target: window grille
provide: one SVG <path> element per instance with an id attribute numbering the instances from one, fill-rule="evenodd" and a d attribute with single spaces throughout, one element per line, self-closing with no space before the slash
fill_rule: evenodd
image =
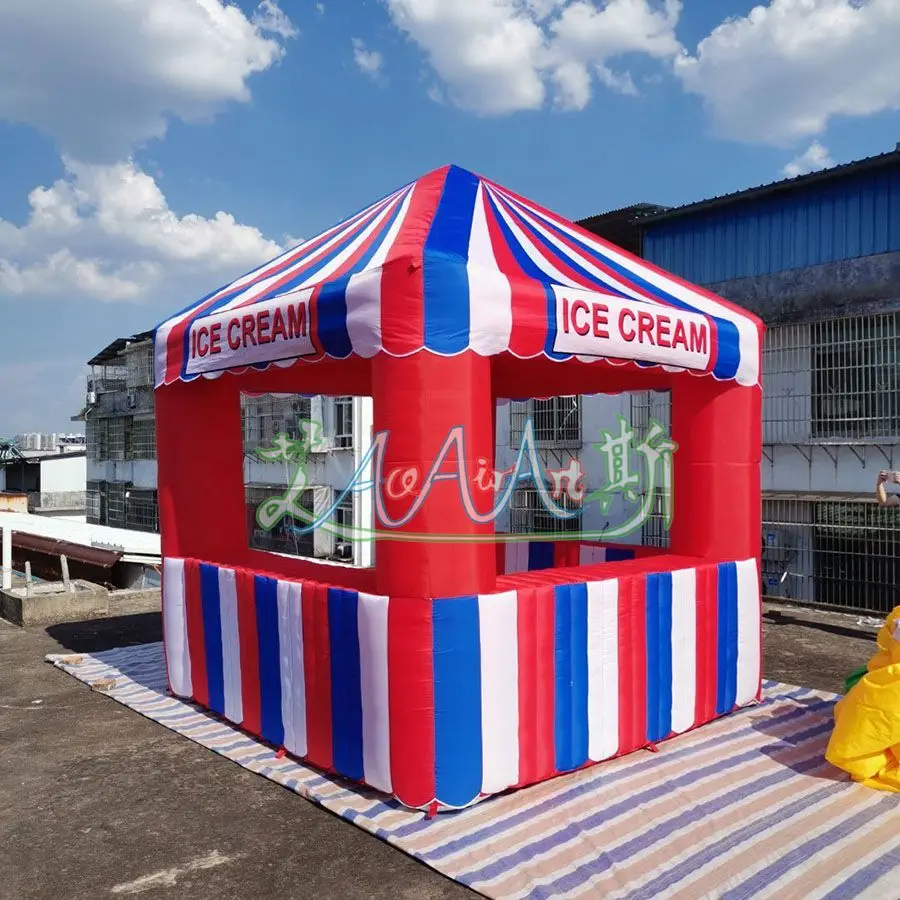
<path id="1" fill-rule="evenodd" d="M 305 523 L 285 516 L 269 531 L 259 526 L 256 517 L 259 506 L 269 498 L 283 495 L 286 489 L 285 485 L 266 485 L 250 484 L 245 486 L 245 495 L 248 533 L 251 548 L 272 552 L 276 552 L 311 558 L 315 556 L 313 531 L 299 533 L 299 529 L 303 528 Z M 304 491 L 299 504 L 313 516 L 314 491 L 310 489 Z"/>
<path id="2" fill-rule="evenodd" d="M 301 433 L 299 423 L 311 417 L 311 398 L 294 395 L 271 395 L 253 396 L 241 394 L 241 405 L 243 441 L 244 453 L 255 456 L 258 449 L 270 447 L 277 434 L 285 433 L 292 439 L 298 439 Z"/>
<path id="3" fill-rule="evenodd" d="M 109 420 L 104 418 L 88 417 L 86 421 L 86 429 L 87 453 L 89 458 L 94 461 L 104 461 L 109 459 Z"/>
<path id="4" fill-rule="evenodd" d="M 671 393 L 668 389 L 663 391 L 643 391 L 630 394 L 630 424 L 635 433 L 635 444 L 639 443 L 647 434 L 653 421 L 664 427 L 667 434 L 671 435 Z"/>
<path id="5" fill-rule="evenodd" d="M 853 610 L 866 610 L 885 615 L 900 602 L 900 527 L 900 514 L 896 508 L 882 508 L 869 500 L 823 500 L 812 497 L 807 499 L 765 499 L 763 506 L 762 578 L 764 594 L 772 598 L 804 601 Z"/>
<path id="6" fill-rule="evenodd" d="M 900 313 L 890 313 L 817 322 L 812 324 L 812 428 L 814 437 L 826 439 L 864 439 L 892 437 L 900 433 Z"/>
<path id="7" fill-rule="evenodd" d="M 127 488 L 126 484 L 116 483 L 108 483 L 106 487 L 107 498 L 106 503 L 107 524 L 111 527 L 117 527 L 122 528 L 126 527 L 125 502 L 125 495 Z"/>
<path id="8" fill-rule="evenodd" d="M 155 424 L 153 420 L 146 420 L 134 420 L 131 425 L 130 438 L 130 458 L 134 460 L 156 460 L 156 447 Z"/>
<path id="9" fill-rule="evenodd" d="M 128 444 L 130 433 L 130 419 L 123 417 L 115 417 L 107 420 L 108 436 L 108 459 L 117 461 L 126 460 L 128 456 Z"/>
<path id="10" fill-rule="evenodd" d="M 339 560 L 350 561 L 353 556 L 353 540 L 351 536 L 353 527 L 353 495 L 348 495 L 341 500 L 334 513 L 334 523 L 337 529 L 337 533 L 335 541 L 335 555 Z"/>
<path id="11" fill-rule="evenodd" d="M 339 448 L 353 448 L 353 396 L 342 396 L 334 399 L 334 447 Z"/>
<path id="12" fill-rule="evenodd" d="M 133 530 L 152 532 L 157 533 L 159 529 L 157 492 L 152 490 L 135 490 L 129 486 L 126 491 L 125 510 L 126 527 Z"/>
<path id="13" fill-rule="evenodd" d="M 88 524 L 103 524 L 102 519 L 102 512 L 100 486 L 98 482 L 87 481 L 86 485 L 85 500 L 85 513 Z"/>
<path id="14" fill-rule="evenodd" d="M 141 387 L 152 386 L 153 380 L 153 343 L 148 341 L 130 346 L 125 350 L 125 374 L 126 388 L 130 390 Z"/>
<path id="15" fill-rule="evenodd" d="M 564 448 L 576 448 L 582 446 L 582 396 L 567 396 L 540 400 L 514 401 L 510 404 L 510 444 L 515 450 L 520 447 L 526 421 L 530 419 L 533 424 L 534 437 L 537 446 L 557 449 Z"/>
<path id="16" fill-rule="evenodd" d="M 523 534 L 527 533 L 552 535 L 573 533 L 581 531 L 581 507 L 564 494 L 553 502 L 558 506 L 568 511 L 578 511 L 579 515 L 569 518 L 560 518 L 546 507 L 536 487 L 519 487 L 514 491 L 510 500 L 510 528 L 512 533 Z"/>

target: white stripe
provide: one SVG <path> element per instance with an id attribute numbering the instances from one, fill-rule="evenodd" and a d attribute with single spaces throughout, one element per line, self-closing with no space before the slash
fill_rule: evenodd
<path id="1" fill-rule="evenodd" d="M 518 542 L 516 545 L 515 572 L 519 573 L 528 571 L 529 559 L 529 554 L 530 542 Z"/>
<path id="2" fill-rule="evenodd" d="M 469 285 L 470 335 L 470 348 L 481 355 L 498 354 L 508 349 L 512 327 L 512 289 L 508 278 L 499 268 L 493 251 L 484 207 L 483 184 L 480 183 L 477 192 L 469 244 L 467 269 Z"/>
<path id="3" fill-rule="evenodd" d="M 410 191 L 404 199 L 399 214 L 364 271 L 351 276 L 345 291 L 347 314 L 347 329 L 353 351 L 364 358 L 372 358 L 381 348 L 381 301 L 382 267 L 399 234 L 401 228 L 407 216 L 414 192 Z"/>
<path id="4" fill-rule="evenodd" d="M 294 716 L 293 691 L 292 682 L 293 668 L 291 660 L 292 641 L 290 608 L 291 604 L 290 583 L 279 579 L 277 583 L 277 596 L 279 647 L 279 658 L 281 693 L 281 706 L 284 735 L 284 747 L 290 752 L 294 752 L 295 744 L 293 720 Z"/>
<path id="5" fill-rule="evenodd" d="M 519 778 L 518 653 L 517 613 L 518 609 L 517 592 L 512 591 L 504 593 L 478 596 L 480 648 L 482 740 L 483 760 L 482 793 L 489 794 L 500 792 L 518 783 Z"/>
<path id="6" fill-rule="evenodd" d="M 357 618 L 360 666 L 362 709 L 364 779 L 367 784 L 385 793 L 392 793 L 388 664 L 388 598 L 358 593 Z"/>
<path id="7" fill-rule="evenodd" d="M 580 565 L 591 565 L 605 562 L 606 554 L 605 548 L 590 544 L 581 543 L 579 550 Z"/>
<path id="8" fill-rule="evenodd" d="M 505 569 L 504 574 L 514 574 L 520 570 L 517 569 L 518 553 L 518 543 L 507 542 L 504 549 L 505 555 Z"/>
<path id="9" fill-rule="evenodd" d="M 738 647 L 736 703 L 739 707 L 755 700 L 759 688 L 761 665 L 761 610 L 760 581 L 756 558 L 737 562 Z"/>
<path id="10" fill-rule="evenodd" d="M 575 288 L 588 289 L 582 282 L 574 280 L 553 265 L 551 261 L 538 251 L 531 238 L 524 233 L 519 225 L 504 207 L 502 203 L 498 203 L 496 208 L 522 248 L 535 265 L 544 272 L 549 279 L 559 284 Z"/>
<path id="11" fill-rule="evenodd" d="M 236 576 L 233 570 L 219 567 L 218 574 L 222 639 L 222 648 L 224 684 L 225 716 L 232 722 L 239 725 L 243 722 L 242 691 Z"/>
<path id="12" fill-rule="evenodd" d="M 304 757 L 308 751 L 306 696 L 303 644 L 302 607 L 302 585 L 298 582 L 291 582 L 289 592 L 289 620 L 291 640 L 290 654 L 291 666 L 293 745 L 292 751 L 296 756 Z"/>
<path id="13" fill-rule="evenodd" d="M 672 699 L 671 726 L 674 733 L 680 734 L 693 727 L 695 719 L 696 680 L 696 569 L 685 569 L 672 572 Z"/>
<path id="14" fill-rule="evenodd" d="M 759 333 L 755 324 L 751 319 L 686 285 L 680 284 L 669 277 L 622 255 L 611 244 L 600 244 L 561 221 L 553 220 L 553 225 L 564 233 L 594 247 L 597 252 L 661 290 L 701 312 L 732 322 L 739 332 L 740 360 L 735 380 L 740 384 L 747 386 L 756 385 L 759 380 Z M 535 215 L 546 220 L 545 213 L 529 204 L 527 208 Z M 502 193 L 505 199 L 521 208 L 522 204 Z"/>
<path id="15" fill-rule="evenodd" d="M 588 714 L 589 758 L 593 761 L 603 760 L 615 755 L 619 748 L 618 659 L 618 580 L 612 579 L 606 581 L 588 583 Z"/>
<path id="16" fill-rule="evenodd" d="M 188 698 L 192 697 L 192 685 L 191 668 L 187 635 L 187 626 L 185 602 L 184 559 L 166 558 L 163 565 L 163 622 L 166 659 L 171 690 L 178 696 Z"/>

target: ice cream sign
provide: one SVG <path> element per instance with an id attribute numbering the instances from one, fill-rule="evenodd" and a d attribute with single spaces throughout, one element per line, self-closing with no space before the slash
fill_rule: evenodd
<path id="1" fill-rule="evenodd" d="M 678 309 L 577 289 L 554 287 L 556 298 L 556 337 L 553 348 L 556 352 L 580 356 L 619 359 L 637 359 L 694 370 L 709 369 L 712 353 L 711 323 L 705 316 Z"/>

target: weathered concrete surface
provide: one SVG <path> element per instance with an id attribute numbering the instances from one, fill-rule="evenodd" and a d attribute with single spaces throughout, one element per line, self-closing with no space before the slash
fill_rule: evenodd
<path id="1" fill-rule="evenodd" d="M 44 626 L 91 619 L 106 616 L 109 610 L 108 593 L 104 587 L 80 580 L 73 580 L 74 591 L 65 590 L 63 583 L 45 582 L 32 585 L 32 597 L 28 596 L 24 585 L 5 591 L 0 590 L 0 617 L 18 626 Z"/>
<path id="2" fill-rule="evenodd" d="M 745 278 L 705 285 L 709 290 L 757 314 L 768 324 L 783 324 L 844 316 L 882 312 L 900 307 L 900 253 L 886 253 L 877 255 L 785 271 L 765 276 Z"/>
<path id="3" fill-rule="evenodd" d="M 47 652 L 82 652 L 161 639 L 159 614 L 51 627 L 52 637 L 42 630 L 21 630 L 0 622 L 0 896 L 4 900 L 96 900 L 103 897 L 178 900 L 356 900 L 433 900 L 476 896 L 371 836 L 268 781 L 142 717 L 41 661 Z"/>
<path id="4" fill-rule="evenodd" d="M 160 612 L 161 608 L 161 591 L 158 587 L 150 589 L 129 589 L 110 591 L 109 596 L 109 616 L 112 617 L 145 613 Z"/>
<path id="5" fill-rule="evenodd" d="M 154 614 L 55 626 L 47 630 L 17 629 L 0 622 L 0 859 L 0 897 L 21 900 L 93 900 L 98 897 L 187 898 L 199 900 L 274 898 L 296 900 L 424 900 L 475 896 L 377 840 L 294 795 L 142 717 L 41 661 L 46 652 L 88 652 L 161 639 L 160 616 Z M 874 645 L 874 628 L 857 625 L 857 617 L 815 613 L 775 605 L 767 606 L 764 621 L 764 673 L 768 677 L 827 690 L 839 690 L 846 675 L 868 659 Z"/>

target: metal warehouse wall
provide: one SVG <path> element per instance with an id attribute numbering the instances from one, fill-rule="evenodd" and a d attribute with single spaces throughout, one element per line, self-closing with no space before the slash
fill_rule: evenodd
<path id="1" fill-rule="evenodd" d="M 643 251 L 645 259 L 694 283 L 709 284 L 900 250 L 900 168 L 885 168 L 791 191 L 786 191 L 645 226 Z"/>

